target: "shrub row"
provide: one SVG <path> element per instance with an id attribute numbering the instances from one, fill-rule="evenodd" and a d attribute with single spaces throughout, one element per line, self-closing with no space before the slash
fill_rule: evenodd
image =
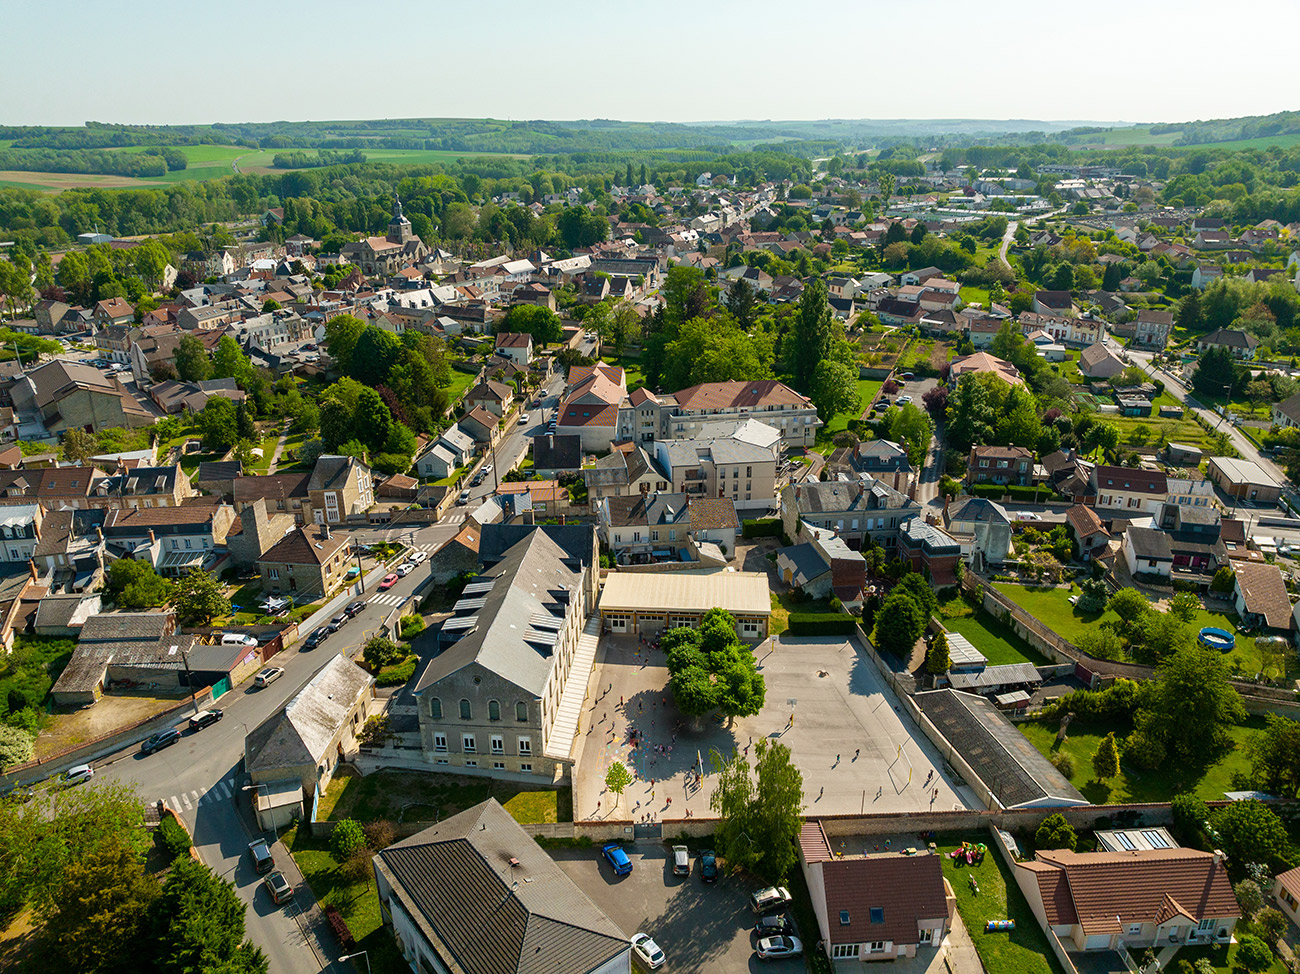
<path id="1" fill-rule="evenodd" d="M 355 947 L 356 942 L 345 920 L 338 910 L 332 906 L 325 906 L 323 911 L 339 943 L 345 950 L 350 951 Z"/>
<path id="2" fill-rule="evenodd" d="M 795 635 L 846 635 L 853 632 L 857 623 L 855 617 L 846 613 L 790 613 L 788 630 Z"/>
<path id="3" fill-rule="evenodd" d="M 1004 496 L 1009 496 L 1015 499 L 1033 501 L 1036 497 L 1040 502 L 1056 499 L 1052 491 L 1044 487 L 1036 487 L 1023 485 L 975 484 L 967 488 L 974 496 L 987 498 L 998 499 Z"/>
<path id="4" fill-rule="evenodd" d="M 742 522 L 742 534 L 743 538 L 767 537 L 780 537 L 782 533 L 782 522 L 779 518 L 748 519 Z"/>

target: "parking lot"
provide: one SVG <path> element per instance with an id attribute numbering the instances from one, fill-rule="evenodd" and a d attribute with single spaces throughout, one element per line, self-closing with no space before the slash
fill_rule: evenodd
<path id="1" fill-rule="evenodd" d="M 714 758 L 739 750 L 754 758 L 753 743 L 763 737 L 787 744 L 803 777 L 805 813 L 832 815 L 962 808 L 966 805 L 943 773 L 943 762 L 928 740 L 901 712 L 870 661 L 842 637 L 782 637 L 762 643 L 753 650 L 767 686 L 765 706 L 759 714 L 727 724 L 725 720 L 684 721 L 667 689 L 668 674 L 661 652 L 639 644 L 637 637 L 603 635 L 596 692 L 582 718 L 583 745 L 574 780 L 574 811 L 579 820 L 631 817 L 634 821 L 666 819 L 710 816 Z M 603 789 L 607 768 L 615 760 L 624 762 L 636 778 L 618 801 Z M 691 785 L 691 774 L 702 758 L 705 775 L 702 788 Z M 628 737 L 633 729 L 646 744 L 633 748 Z"/>
<path id="2" fill-rule="evenodd" d="M 653 938 L 666 955 L 665 970 L 725 974 L 756 971 L 789 972 L 805 970 L 803 957 L 761 962 L 754 951 L 758 938 L 753 929 L 756 919 L 747 900 L 760 884 L 723 873 L 716 884 L 704 884 L 699 877 L 698 858 L 692 857 L 690 877 L 672 875 L 669 848 L 654 841 L 626 847 L 633 867 L 629 875 L 617 878 L 598 850 L 554 850 L 550 853 L 567 875 L 630 936 L 643 931 Z"/>

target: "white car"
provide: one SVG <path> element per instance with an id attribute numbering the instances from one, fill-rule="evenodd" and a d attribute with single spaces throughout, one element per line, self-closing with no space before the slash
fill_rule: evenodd
<path id="1" fill-rule="evenodd" d="M 88 764 L 82 764 L 70 768 L 62 774 L 58 780 L 62 785 L 69 786 L 81 783 L 90 780 L 94 774 L 94 769 Z"/>
<path id="2" fill-rule="evenodd" d="M 911 403 L 913 398 L 909 395 L 905 395 L 900 397 L 896 401 L 896 405 L 903 406 Z"/>
<path id="3" fill-rule="evenodd" d="M 416 550 L 410 554 L 409 559 L 410 562 L 417 565 L 427 560 L 429 557 L 428 553 L 422 550 Z"/>
<path id="4" fill-rule="evenodd" d="M 530 418 L 528 412 L 520 413 L 518 420 L 518 425 L 527 425 Z"/>
<path id="5" fill-rule="evenodd" d="M 1018 514 L 1017 517 L 1022 520 L 1031 520 L 1036 521 L 1041 519 L 1039 514 L 1035 512 L 1023 511 Z"/>
<path id="6" fill-rule="evenodd" d="M 652 970 L 659 968 L 665 963 L 666 958 L 662 951 L 649 935 L 644 933 L 637 933 L 630 940 L 632 948 L 639 960 Z"/>
<path id="7" fill-rule="evenodd" d="M 404 577 L 415 570 L 415 565 L 410 562 L 405 562 L 395 567 L 394 572 L 400 577 Z"/>

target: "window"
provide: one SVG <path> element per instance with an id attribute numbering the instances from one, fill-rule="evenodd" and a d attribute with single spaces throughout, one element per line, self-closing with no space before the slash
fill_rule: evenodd
<path id="1" fill-rule="evenodd" d="M 184 538 L 184 549 L 191 549 L 191 538 Z"/>
<path id="2" fill-rule="evenodd" d="M 498 701 L 489 699 L 488 706 L 489 721 L 498 721 L 501 719 L 500 712 L 500 705 Z"/>
<path id="3" fill-rule="evenodd" d="M 869 943 L 868 952 L 871 953 L 881 953 L 885 951 L 887 942 L 879 941 Z"/>
<path id="4" fill-rule="evenodd" d="M 468 759 L 464 762 L 466 767 L 474 768 L 478 768 L 478 763 L 476 759 Z"/>
<path id="5" fill-rule="evenodd" d="M 518 744 L 518 754 L 521 756 L 531 756 L 531 737 L 519 737 L 517 742 Z"/>
<path id="6" fill-rule="evenodd" d="M 857 957 L 859 952 L 859 945 L 855 944 L 834 944 L 832 956 L 838 959 Z"/>
<path id="7" fill-rule="evenodd" d="M 520 765 L 520 771 L 523 772 L 531 773 L 533 769 L 531 762 L 522 762 Z"/>
<path id="8" fill-rule="evenodd" d="M 475 735 L 471 734 L 462 734 L 462 750 L 466 753 L 476 753 L 476 742 Z"/>
<path id="9" fill-rule="evenodd" d="M 436 760 L 436 765 L 448 765 L 449 763 L 448 759 L 444 758 L 440 758 Z"/>
<path id="10" fill-rule="evenodd" d="M 870 914 L 870 922 L 874 924 L 884 923 L 884 909 L 880 907 L 872 907 L 869 912 Z"/>
<path id="11" fill-rule="evenodd" d="M 1198 931 L 1208 931 L 1212 929 L 1215 921 L 1211 918 L 1210 918 L 1200 920 L 1197 927 Z"/>
<path id="12" fill-rule="evenodd" d="M 851 921 L 850 910 L 840 910 L 839 917 L 840 924 L 846 926 L 850 925 Z"/>
<path id="13" fill-rule="evenodd" d="M 1135 923 L 1129 925 L 1128 934 L 1131 936 L 1136 936 L 1140 934 L 1143 926 L 1139 923 Z"/>
<path id="14" fill-rule="evenodd" d="M 490 745 L 491 753 L 498 755 L 504 754 L 504 744 L 502 735 L 491 735 L 490 740 Z"/>
<path id="15" fill-rule="evenodd" d="M 443 715 L 441 702 L 439 698 L 434 697 L 429 700 L 429 713 L 431 718 L 436 719 L 441 719 Z"/>
<path id="16" fill-rule="evenodd" d="M 651 541 L 655 542 L 659 541 L 659 530 L 651 530 Z"/>
<path id="17" fill-rule="evenodd" d="M 271 568 L 269 574 L 270 579 L 274 581 L 279 580 L 280 576 L 279 570 L 276 568 Z"/>
<path id="18" fill-rule="evenodd" d="M 526 722 L 528 718 L 527 706 L 525 702 L 519 701 L 516 705 L 516 720 L 522 722 Z"/>
<path id="19" fill-rule="evenodd" d="M 493 761 L 492 766 L 494 770 L 505 770 L 505 763 L 502 761 Z"/>
<path id="20" fill-rule="evenodd" d="M 180 543 L 178 539 L 172 539 L 171 546 L 172 550 L 177 550 Z"/>
<path id="21" fill-rule="evenodd" d="M 447 752 L 447 741 L 446 734 L 440 732 L 434 734 L 434 746 L 436 751 L 441 752 Z"/>
<path id="22" fill-rule="evenodd" d="M 460 716 L 461 719 L 466 720 L 472 719 L 472 711 L 470 702 L 466 699 L 462 699 L 459 704 Z"/>

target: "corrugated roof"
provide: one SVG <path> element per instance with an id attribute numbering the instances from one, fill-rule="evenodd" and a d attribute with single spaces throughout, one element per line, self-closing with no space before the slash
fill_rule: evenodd
<path id="1" fill-rule="evenodd" d="M 684 572 L 612 572 L 607 576 L 598 607 L 602 610 L 629 610 L 703 612 L 718 607 L 733 613 L 768 616 L 771 611 L 771 597 L 766 574 L 749 572 L 712 572 L 706 573 Z"/>

